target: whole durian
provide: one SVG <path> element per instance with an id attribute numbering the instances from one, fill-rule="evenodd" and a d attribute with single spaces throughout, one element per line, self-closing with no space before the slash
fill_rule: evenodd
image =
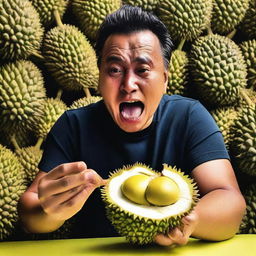
<path id="1" fill-rule="evenodd" d="M 188 82 L 188 60 L 187 53 L 184 51 L 180 50 L 176 49 L 178 50 L 173 51 L 169 65 L 168 79 L 167 94 L 171 95 L 173 94 L 177 94 L 184 95 L 186 91 L 186 86 Z"/>
<path id="2" fill-rule="evenodd" d="M 18 220 L 17 205 L 20 195 L 24 192 L 26 188 L 24 180 L 24 171 L 18 159 L 12 151 L 4 146 L 0 145 L 0 240 L 3 240 L 7 238 L 14 232 L 16 224 L 17 224 Z"/>
<path id="3" fill-rule="evenodd" d="M 165 164 L 162 173 L 157 173 L 146 166 L 142 164 L 134 164 L 134 165 L 120 169 L 111 175 L 106 186 L 102 188 L 102 196 L 106 206 L 107 216 L 120 235 L 125 237 L 129 242 L 139 244 L 147 244 L 153 242 L 155 236 L 159 233 L 166 233 L 171 229 L 181 224 L 181 219 L 186 215 L 190 213 L 197 201 L 197 193 L 196 186 L 191 179 L 184 175 L 181 171 L 166 165 Z"/>
<path id="4" fill-rule="evenodd" d="M 245 190 L 243 193 L 243 195 L 245 199 L 247 207 L 246 208 L 246 213 L 243 218 L 242 222 L 240 226 L 239 233 L 242 234 L 256 234 L 256 184 L 250 184 Z"/>
<path id="5" fill-rule="evenodd" d="M 45 60 L 45 64 L 48 69 L 60 86 L 67 90 L 80 90 L 84 88 L 96 88 L 98 83 L 98 69 L 95 51 L 85 36 L 77 27 L 71 25 L 63 24 L 55 27 L 46 33 L 43 43 L 43 47 L 42 49 Z"/>
<path id="6" fill-rule="evenodd" d="M 256 1 L 254 0 L 249 0 L 249 8 L 248 8 L 244 17 L 239 27 L 239 28 L 248 38 L 249 39 L 256 39 Z"/>
<path id="7" fill-rule="evenodd" d="M 0 3 L 0 55 L 2 60 L 11 60 L 24 59 L 28 58 L 31 54 L 37 54 L 40 47 L 43 35 L 43 31 L 39 16 L 37 12 L 29 0 L 1 0 Z"/>
<path id="8" fill-rule="evenodd" d="M 242 52 L 247 68 L 247 73 L 248 87 L 253 89 L 256 90 L 256 39 L 253 40 L 243 41 L 239 46 Z"/>
<path id="9" fill-rule="evenodd" d="M 225 35 L 229 33 L 234 30 L 244 17 L 247 10 L 249 6 L 249 0 L 213 0 L 213 6 L 211 22 L 211 28 L 214 33 Z"/>
<path id="10" fill-rule="evenodd" d="M 157 6 L 157 2 L 158 4 L 159 0 L 122 0 L 123 4 L 125 4 L 135 6 L 141 7 L 143 9 L 150 12 L 154 12 Z"/>
<path id="11" fill-rule="evenodd" d="M 168 29 L 173 39 L 177 41 L 186 40 L 192 40 L 196 38 L 201 34 L 204 29 L 206 29 L 210 22 L 212 7 L 212 0 L 207 0 L 203 1 L 199 0 L 186 0 L 182 1 L 172 0 L 163 0 L 159 2 L 157 9 L 157 13 L 160 19 L 164 22 Z"/>
<path id="12" fill-rule="evenodd" d="M 103 98 L 99 96 L 92 96 L 90 97 L 84 97 L 77 100 L 73 102 L 71 106 L 68 108 L 73 109 L 74 109 L 89 105 L 89 104 L 98 102 L 99 101 Z"/>
<path id="13" fill-rule="evenodd" d="M 99 27 L 107 15 L 115 11 L 120 8 L 122 3 L 121 0 L 89 0 L 91 1 L 83 0 L 73 0 L 71 3 L 73 12 L 77 18 L 81 29 L 82 31 L 90 40 L 95 41 Z"/>
<path id="14" fill-rule="evenodd" d="M 230 149 L 234 157 L 234 161 L 239 170 L 249 175 L 256 176 L 256 103 L 250 105 L 242 107 L 238 117 L 234 122 L 234 123 L 231 127 L 232 140 L 230 144 Z"/>
<path id="15" fill-rule="evenodd" d="M 57 120 L 64 112 L 67 108 L 66 104 L 62 101 L 58 99 L 48 98 L 44 100 L 43 105 L 43 116 L 39 119 L 37 121 L 35 125 L 35 133 L 37 137 L 42 139 L 44 141 L 48 133 L 54 124 Z"/>
<path id="16" fill-rule="evenodd" d="M 193 43 L 190 55 L 190 68 L 193 86 L 196 88 L 197 96 L 205 102 L 205 104 L 212 106 L 225 106 L 237 103 L 239 96 L 239 89 L 246 87 L 247 81 L 246 76 L 247 74 L 245 62 L 238 46 L 229 38 L 215 34 L 210 34 L 206 36 L 200 37 Z"/>
<path id="17" fill-rule="evenodd" d="M 68 4 L 68 0 L 30 0 L 37 11 L 40 17 L 41 23 L 46 27 L 47 27 L 55 22 L 54 11 L 57 10 L 61 18 L 65 12 Z"/>
<path id="18" fill-rule="evenodd" d="M 11 131 L 19 126 L 27 127 L 27 129 L 31 129 L 31 127 L 37 118 L 42 116 L 42 104 L 43 100 L 46 96 L 43 77 L 40 70 L 37 67 L 37 66 L 30 61 L 26 60 L 19 60 L 4 65 L 0 67 L 0 115 L 1 121 L 0 126 L 5 130 Z"/>
<path id="19" fill-rule="evenodd" d="M 16 154 L 24 170 L 25 174 L 25 179 L 26 185 L 30 185 L 34 179 L 36 175 L 39 171 L 38 166 L 38 164 L 41 159 L 43 151 L 38 147 L 36 146 L 28 146 L 30 147 L 25 147 L 15 150 L 15 154 Z"/>

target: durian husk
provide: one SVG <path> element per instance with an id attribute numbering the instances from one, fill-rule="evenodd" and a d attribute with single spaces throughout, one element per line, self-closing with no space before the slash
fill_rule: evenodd
<path id="1" fill-rule="evenodd" d="M 156 10 L 157 5 L 159 1 L 160 0 L 122 0 L 123 4 L 125 4 L 135 6 L 141 7 L 143 9 L 149 12 L 155 12 Z"/>
<path id="2" fill-rule="evenodd" d="M 120 175 L 124 172 L 138 167 L 146 170 L 146 174 L 150 173 L 154 176 L 160 176 L 161 174 L 154 171 L 146 165 L 140 163 L 136 163 L 135 165 L 129 166 L 124 167 L 115 171 L 110 175 L 108 184 L 102 188 L 102 198 L 106 205 L 107 216 L 119 234 L 127 239 L 131 243 L 142 245 L 152 243 L 156 235 L 160 233 L 166 233 L 170 231 L 170 229 L 174 228 L 180 225 L 182 218 L 191 212 L 193 208 L 196 204 L 198 200 L 198 191 L 195 183 L 189 177 L 179 170 L 164 164 L 164 169 L 179 174 L 189 185 L 190 192 L 192 197 L 191 206 L 187 211 L 174 216 L 169 216 L 163 219 L 149 218 L 137 215 L 123 208 L 114 202 L 110 196 L 109 189 L 109 185 L 111 180 L 116 177 Z M 144 205 L 141 207 L 153 207 Z M 156 209 L 160 209 L 157 206 Z"/>
<path id="3" fill-rule="evenodd" d="M 84 97 L 77 100 L 73 102 L 71 106 L 70 105 L 69 109 L 74 109 L 86 106 L 99 101 L 103 99 L 102 98 L 101 96 L 91 96 L 89 97 Z"/>

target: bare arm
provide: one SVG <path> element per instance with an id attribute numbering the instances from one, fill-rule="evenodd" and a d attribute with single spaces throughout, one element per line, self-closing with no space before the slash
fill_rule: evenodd
<path id="1" fill-rule="evenodd" d="M 79 211 L 95 188 L 105 184 L 105 181 L 94 171 L 90 169 L 82 162 L 76 162 L 72 163 L 69 163 L 58 166 L 48 173 L 43 172 L 39 172 L 35 180 L 27 190 L 21 197 L 18 206 L 19 215 L 24 227 L 28 232 L 39 233 L 50 232 L 57 229 L 68 219 Z"/>
<path id="2" fill-rule="evenodd" d="M 192 214 L 184 218 L 183 223 L 184 224 L 183 228 L 177 228 L 171 231 L 168 236 L 160 235 L 156 237 L 156 242 L 162 245 L 181 244 L 186 244 L 190 235 L 203 239 L 217 241 L 224 240 L 232 237 L 237 232 L 246 207 L 244 199 L 240 192 L 234 173 L 232 166 L 228 160 L 221 159 L 207 162 L 200 165 L 195 168 L 192 173 L 193 177 L 197 183 L 200 193 L 202 197 Z"/>

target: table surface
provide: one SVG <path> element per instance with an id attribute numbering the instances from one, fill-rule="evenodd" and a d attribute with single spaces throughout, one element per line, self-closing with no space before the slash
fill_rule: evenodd
<path id="1" fill-rule="evenodd" d="M 152 255 L 157 256 L 159 255 L 186 256 L 256 256 L 256 235 L 237 235 L 231 239 L 220 242 L 208 242 L 190 238 L 188 245 L 171 248 L 172 247 L 164 247 L 156 245 L 136 246 L 128 243 L 123 237 L 107 238 L 74 239 L 56 240 L 29 241 L 7 242 L 0 242 L 0 256 L 75 256 L 108 255 Z"/>

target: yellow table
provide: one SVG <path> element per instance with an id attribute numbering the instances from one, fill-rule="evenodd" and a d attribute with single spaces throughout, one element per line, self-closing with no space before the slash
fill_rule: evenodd
<path id="1" fill-rule="evenodd" d="M 155 245 L 140 247 L 132 245 L 126 242 L 124 238 L 120 237 L 114 238 L 80 239 L 53 240 L 33 241 L 5 242 L 0 242 L 0 256 L 77 256 L 106 255 L 104 256 L 121 255 L 146 255 L 144 256 L 152 255 L 156 256 L 160 255 L 177 256 L 256 256 L 256 235 L 238 235 L 231 239 L 220 242 L 207 242 L 194 239 L 190 239 L 188 245 L 173 248 L 169 247 L 163 247 Z"/>

